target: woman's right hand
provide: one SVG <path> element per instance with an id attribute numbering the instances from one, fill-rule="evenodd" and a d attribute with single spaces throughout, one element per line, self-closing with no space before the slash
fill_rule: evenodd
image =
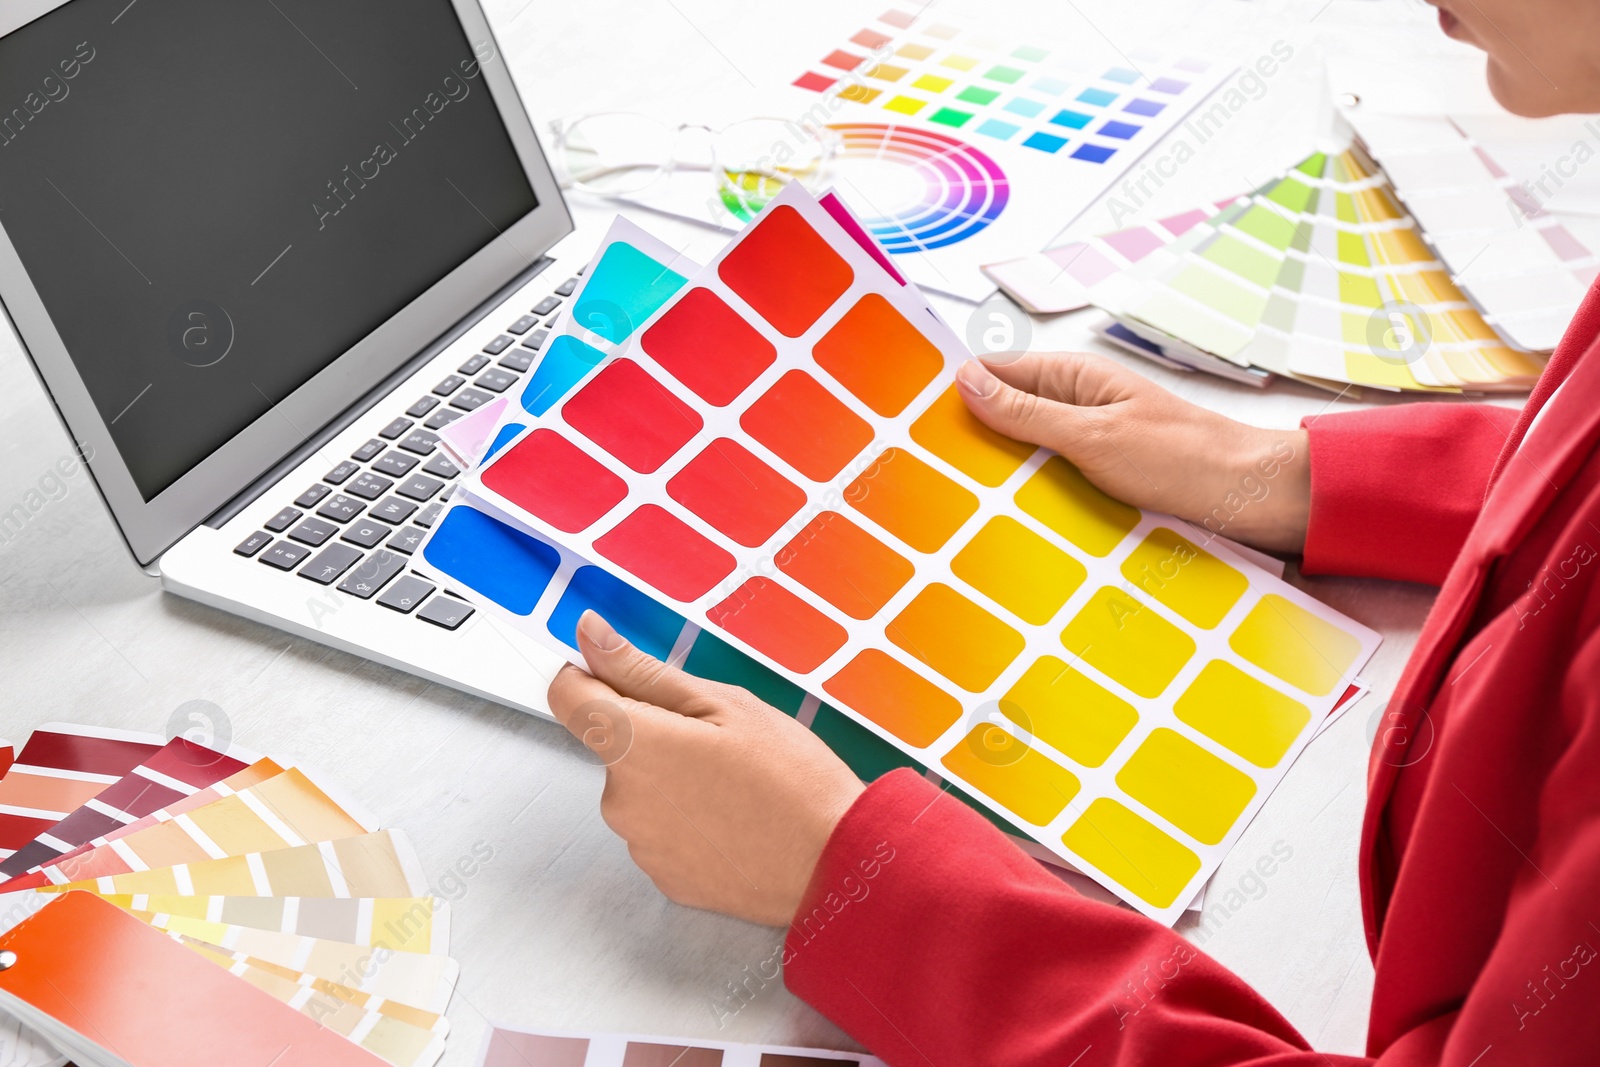
<path id="1" fill-rule="evenodd" d="M 1002 434 L 1053 449 L 1075 465 L 1089 481 L 1111 496 L 1138 507 L 1173 514 L 1219 534 L 1271 551 L 1298 552 L 1304 548 L 1310 505 L 1310 472 L 1307 433 L 1303 430 L 1269 430 L 1246 425 L 1182 399 L 1114 361 L 1083 353 L 1020 353 L 967 361 L 956 378 L 969 409 L 983 422 Z"/>

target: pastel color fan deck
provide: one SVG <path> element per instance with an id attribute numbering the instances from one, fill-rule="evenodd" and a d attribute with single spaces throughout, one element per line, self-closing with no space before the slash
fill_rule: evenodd
<path id="1" fill-rule="evenodd" d="M 94 1045 L 120 1033 L 115 1052 L 134 1067 L 189 1063 L 254 1062 L 248 1041 L 221 1058 L 197 1025 L 123 1032 L 128 968 L 138 968 L 145 989 L 151 972 L 171 976 L 170 1003 L 146 998 L 144 1013 L 154 1020 L 178 1006 L 222 1005 L 235 1014 L 212 1020 L 220 1031 L 303 1034 L 304 1050 L 285 1039 L 261 1063 L 391 1064 L 395 1067 L 430 1067 L 441 1057 L 449 1025 L 443 1016 L 460 971 L 449 955 L 449 905 L 431 895 L 409 842 L 312 774 L 234 749 L 224 752 L 191 742 L 52 723 L 33 733 L 18 764 L 0 780 L 0 791 L 20 802 L 75 804 L 10 853 L 0 870 L 11 877 L 0 884 L 11 914 L 39 913 L 0 941 L 36 955 L 40 946 L 19 932 L 65 922 L 88 930 L 88 957 L 45 939 L 43 980 L 18 987 L 0 975 L 0 1001 L 39 1034 L 17 1038 L 18 1056 L 31 1041 L 36 1056 L 7 1062 L 51 1062 L 46 1038 L 85 1063 L 107 1062 Z M 36 795 L 35 776 L 73 786 L 56 800 Z M 171 946 L 125 959 L 116 946 Z M 72 1011 L 58 1011 L 57 995 L 70 992 Z"/>
<path id="2" fill-rule="evenodd" d="M 889 274 L 829 212 L 793 185 L 683 290 L 708 317 L 705 337 L 726 337 L 728 308 L 776 354 L 741 382 L 710 389 L 696 372 L 679 375 L 633 338 L 611 347 L 595 369 L 465 481 L 462 491 L 484 519 L 537 536 L 552 561 L 524 626 L 568 646 L 580 607 L 654 602 L 659 619 L 637 609 L 617 622 L 624 634 L 664 659 L 700 648 L 684 644 L 685 619 L 751 655 L 795 692 L 824 698 L 916 763 L 962 783 L 980 802 L 1148 913 L 1171 921 L 1179 914 L 1377 644 L 1375 634 L 1329 611 L 1194 528 L 1108 500 L 1061 458 L 990 432 L 967 412 L 952 382 L 964 348 L 915 290 Z M 1205 712 L 1181 719 L 1174 707 L 1216 703 L 1218 676 L 1270 691 L 1302 710 L 1301 726 L 1280 758 L 1266 768 L 1193 725 Z M 1066 743 L 1058 719 L 1082 715 L 1084 705 L 1105 707 L 1121 733 Z M 697 335 L 696 319 L 673 297 L 654 313 L 684 340 Z M 458 505 L 439 526 L 422 555 L 429 561 L 451 544 Z M 622 402 L 631 410 L 613 410 L 600 434 L 588 412 Z M 562 607 L 586 571 L 590 600 Z M 550 456 L 579 472 L 577 481 L 551 476 Z M 621 402 L 613 377 L 629 381 Z"/>
<path id="3" fill-rule="evenodd" d="M 883 1061 L 868 1055 L 827 1050 L 794 1048 L 609 1033 L 531 1031 L 499 1023 L 488 1030 L 475 1067 L 885 1067 Z"/>
<path id="4" fill-rule="evenodd" d="M 1338 389 L 1357 384 L 1390 391 L 1525 391 L 1543 369 L 1543 356 L 1518 347 L 1513 334 L 1492 325 L 1425 241 L 1419 221 L 1402 210 L 1384 174 L 1356 147 L 1334 155 L 1316 153 L 1247 198 L 1243 198 L 1095 284 L 1091 298 L 1117 320 L 1107 339 L 1165 361 L 1224 374 L 1286 375 Z M 996 276 L 1017 277 L 1023 272 L 1008 266 Z"/>

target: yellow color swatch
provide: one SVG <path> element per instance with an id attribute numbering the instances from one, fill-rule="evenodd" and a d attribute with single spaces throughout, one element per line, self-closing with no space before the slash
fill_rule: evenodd
<path id="1" fill-rule="evenodd" d="M 870 103 L 882 94 L 882 90 L 858 84 L 848 84 L 839 93 L 839 98 L 865 104 Z"/>
<path id="2" fill-rule="evenodd" d="M 908 68 L 890 64 L 879 64 L 865 71 L 865 76 L 884 81 L 893 82 L 898 81 L 908 73 Z"/>
<path id="3" fill-rule="evenodd" d="M 1371 235 L 1378 260 L 1382 263 L 1392 265 L 1433 262 L 1436 258 L 1414 229 L 1397 229 L 1375 232 Z"/>
<path id="4" fill-rule="evenodd" d="M 1062 634 L 1063 645 L 1073 654 L 1140 696 L 1152 698 L 1160 695 L 1197 649 L 1191 637 L 1121 590 L 1108 587 L 1098 591 Z"/>
<path id="5" fill-rule="evenodd" d="M 1281 596 L 1269 593 L 1253 608 L 1230 638 L 1229 645 L 1244 659 L 1308 693 L 1320 696 L 1329 694 L 1340 684 L 1361 650 L 1360 639 Z"/>
<path id="6" fill-rule="evenodd" d="M 889 448 L 844 491 L 844 497 L 854 508 L 912 548 L 927 553 L 938 551 L 978 509 L 978 497 L 904 449 Z"/>
<path id="7" fill-rule="evenodd" d="M 1043 826 L 1055 819 L 1081 788 L 1076 776 L 996 725 L 980 723 L 944 756 L 942 764 L 959 777 L 1029 823 Z"/>
<path id="8" fill-rule="evenodd" d="M 1256 793 L 1256 784 L 1250 777 L 1171 729 L 1158 728 L 1142 743 L 1115 777 L 1118 785 L 1125 792 L 1202 843 L 1218 844 L 1227 834 Z"/>
<path id="9" fill-rule="evenodd" d="M 915 98 L 899 95 L 892 98 L 883 105 L 886 110 L 908 115 L 914 114 L 923 108 L 926 102 Z"/>
<path id="10" fill-rule="evenodd" d="M 1021 442 L 1000 434 L 986 426 L 971 413 L 955 388 L 951 386 L 911 425 L 910 434 L 913 440 L 941 459 L 985 486 L 999 486 L 1019 468 L 1037 449 L 1036 445 Z"/>
<path id="11" fill-rule="evenodd" d="M 978 60 L 974 58 L 960 55 L 950 55 L 941 61 L 942 65 L 961 71 L 970 71 L 978 64 Z"/>
<path id="12" fill-rule="evenodd" d="M 952 559 L 951 572 L 1027 622 L 1039 625 L 1049 622 L 1087 577 L 1087 570 L 1081 563 L 1010 517 L 997 515 Z"/>
<path id="13" fill-rule="evenodd" d="M 919 61 L 929 58 L 935 51 L 932 47 L 913 43 L 906 43 L 898 47 L 895 54 L 914 60 Z"/>
<path id="14" fill-rule="evenodd" d="M 941 93 L 950 87 L 953 83 L 953 79 L 931 74 L 924 74 L 916 79 L 911 85 L 916 88 L 935 93 Z"/>
<path id="15" fill-rule="evenodd" d="M 1000 711 L 1030 735 L 1046 743 L 1086 767 L 1101 766 L 1138 722 L 1138 715 L 1133 706 L 1057 658 L 1046 655 L 1032 665 L 999 701 Z"/>
<path id="16" fill-rule="evenodd" d="M 1248 580 L 1239 571 L 1170 529 L 1157 527 L 1124 561 L 1120 571 L 1133 585 L 1197 626 L 1208 629 L 1216 627 L 1248 589 Z"/>
<path id="17" fill-rule="evenodd" d="M 1224 660 L 1209 662 L 1174 704 L 1175 715 L 1183 722 L 1263 769 L 1276 766 L 1310 721 L 1308 707 L 1251 676 Z"/>
<path id="18" fill-rule="evenodd" d="M 1016 503 L 1025 512 L 1073 544 L 1096 556 L 1107 556 L 1140 521 L 1140 511 L 1108 496 L 1090 484 L 1076 467 L 1059 457 L 1051 457 L 1022 487 L 1015 496 Z"/>
<path id="19" fill-rule="evenodd" d="M 1171 906 L 1200 869 L 1200 858 L 1191 850 L 1119 802 L 1108 798 L 1097 798 L 1062 837 L 1067 848 L 1137 896 L 1159 909 Z"/>
<path id="20" fill-rule="evenodd" d="M 948 586 L 936 582 L 923 589 L 888 626 L 885 632 L 891 641 L 961 687 L 972 692 L 982 692 L 1022 652 L 1025 642 L 1021 634 Z"/>

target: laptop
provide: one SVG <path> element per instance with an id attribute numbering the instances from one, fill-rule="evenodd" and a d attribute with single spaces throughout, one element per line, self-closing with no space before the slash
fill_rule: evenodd
<path id="1" fill-rule="evenodd" d="M 582 265 L 550 254 L 574 225 L 478 0 L 12 0 L 0 8 L 0 302 L 135 560 L 174 593 L 519 709 L 544 714 L 544 691 L 561 658 L 491 620 L 411 562 L 460 474 L 436 443 L 439 429 L 515 386 L 535 363 Z"/>

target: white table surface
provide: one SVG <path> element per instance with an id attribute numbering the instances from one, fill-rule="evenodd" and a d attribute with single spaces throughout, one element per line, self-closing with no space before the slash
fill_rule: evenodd
<path id="1" fill-rule="evenodd" d="M 167 594 L 135 566 L 83 474 L 0 550 L 0 735 L 21 742 L 35 725 L 55 719 L 159 732 L 186 701 L 214 702 L 237 741 L 282 760 L 319 767 L 413 839 L 431 878 L 440 879 L 480 841 L 494 853 L 456 895 L 452 952 L 462 964 L 445 1064 L 472 1063 L 488 1019 L 565 1029 L 602 1029 L 852 1048 L 848 1037 L 774 983 L 728 1019 L 729 990 L 773 954 L 781 932 L 674 906 L 659 896 L 597 816 L 602 769 L 558 727 Z M 1392 688 L 1433 596 L 1431 589 L 1369 581 L 1300 578 L 1291 565 L 1290 580 L 1386 636 L 1367 673 L 1376 691 L 1302 755 L 1218 873 L 1207 902 L 1205 948 L 1256 985 L 1319 1049 L 1360 1052 L 1373 975 L 1362 935 L 1355 869 L 1370 716 Z M 1119 45 L 1132 17 L 1250 62 L 1278 38 L 1292 43 L 1296 57 L 1151 206 L 1165 209 L 1235 192 L 1303 154 L 1327 94 L 1324 57 L 1362 67 L 1418 79 L 1418 100 L 1452 83 L 1472 89 L 1477 64 L 1427 26 L 1416 3 L 1334 0 L 1331 4 L 1220 2 L 1040 5 L 1041 26 L 1060 28 L 1066 7 L 1082 11 Z M 689 108 L 698 93 L 738 94 L 761 59 L 732 52 L 728 42 L 766 19 L 776 33 L 830 5 L 798 4 L 775 16 L 763 5 L 705 0 L 489 0 L 487 8 L 531 109 L 540 120 L 607 108 Z M 18 501 L 70 446 L 14 338 L 0 336 L 0 506 Z M 1282 383 L 1260 392 L 1195 375 L 1175 375 L 1126 356 L 1125 360 L 1191 399 L 1261 425 L 1292 426 L 1305 415 L 1357 407 L 1353 401 Z M 1035 348 L 1088 348 L 1088 312 L 1033 324 Z M 720 239 L 691 225 L 641 214 L 639 222 L 706 255 Z M 615 207 L 578 201 L 577 257 L 602 233 Z M 1293 852 L 1269 880 L 1251 881 L 1254 862 L 1281 842 Z M 961 329 L 971 308 L 940 302 Z M 882 0 L 862 0 L 854 16 L 871 17 Z M 1103 208 L 1081 228 L 1103 228 Z"/>

